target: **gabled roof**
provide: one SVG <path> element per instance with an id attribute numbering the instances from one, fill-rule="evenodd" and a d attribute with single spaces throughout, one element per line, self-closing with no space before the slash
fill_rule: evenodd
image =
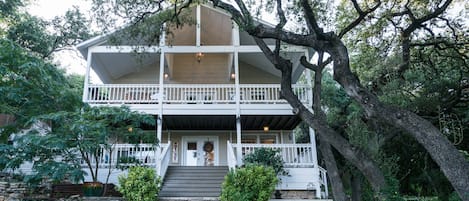
<path id="1" fill-rule="evenodd" d="M 113 54 L 104 55 L 106 54 L 98 54 L 103 58 L 93 59 L 92 64 L 95 71 L 104 83 L 129 73 L 134 72 L 139 69 L 128 69 L 125 71 L 119 71 L 117 67 L 110 72 L 102 67 L 101 66 L 107 65 L 104 63 L 114 61 L 113 64 L 106 64 L 109 65 L 129 65 L 122 59 L 126 58 L 129 62 L 134 61 L 126 56 L 121 55 L 114 59 L 110 59 L 108 56 Z M 280 77 L 280 71 L 276 70 L 268 60 L 258 54 L 248 55 L 249 54 L 240 55 L 240 60 L 271 74 Z M 88 56 L 88 49 L 91 47 L 106 44 L 110 35 L 114 34 L 117 30 L 110 33 L 94 37 L 79 44 L 76 47 L 86 60 Z M 253 38 L 247 32 L 240 30 L 239 36 L 241 45 L 255 45 Z M 295 83 L 298 80 L 304 70 L 303 66 L 299 65 L 293 71 L 292 79 Z M 208 5 L 202 4 L 203 8 L 213 10 L 225 15 L 230 16 L 226 11 Z M 288 53 L 288 56 L 293 62 L 299 59 L 302 53 Z M 275 26 L 259 19 L 258 22 L 272 27 Z M 274 45 L 274 40 L 270 39 L 264 40 L 270 45 Z M 151 60 L 155 62 L 156 53 L 154 53 Z M 310 55 L 312 55 L 313 50 L 308 48 Z M 150 61 L 143 61 L 143 63 L 149 64 Z"/>

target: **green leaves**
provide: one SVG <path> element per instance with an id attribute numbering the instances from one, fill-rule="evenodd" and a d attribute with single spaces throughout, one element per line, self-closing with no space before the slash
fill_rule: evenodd
<path id="1" fill-rule="evenodd" d="M 126 177 L 121 175 L 118 179 L 120 186 L 118 190 L 122 193 L 124 198 L 129 201 L 152 201 L 157 200 L 158 194 L 161 187 L 162 181 L 156 174 L 154 169 L 145 167 L 135 166 L 131 167 Z"/>
<path id="2" fill-rule="evenodd" d="M 131 111 L 126 107 L 93 107 L 85 106 L 72 112 L 62 111 L 38 116 L 30 120 L 27 124 L 40 125 L 44 124 L 40 122 L 48 122 L 52 130 L 40 131 L 33 129 L 29 133 L 21 135 L 14 139 L 15 144 L 11 145 L 0 144 L 0 148 L 2 155 L 0 158 L 0 169 L 8 168 L 13 169 L 17 168 L 24 162 L 32 162 L 34 173 L 25 178 L 27 182 L 40 182 L 44 177 L 54 182 L 68 178 L 73 181 L 78 181 L 83 180 L 83 176 L 81 160 L 90 161 L 95 158 L 99 157 L 102 148 L 109 149 L 113 143 L 120 141 L 127 141 L 128 138 L 143 135 L 143 130 L 140 128 L 144 125 L 156 125 L 153 116 Z M 99 168 L 99 164 L 95 166 L 87 163 L 89 170 Z M 97 175 L 92 172 L 92 177 L 95 182 L 97 179 Z M 134 128 L 129 132 L 129 127 Z"/>
<path id="3" fill-rule="evenodd" d="M 76 106 L 81 107 L 81 102 L 80 95 L 83 91 L 78 91 L 75 85 L 70 84 L 67 79 L 62 70 L 57 69 L 57 67 L 35 56 L 13 42 L 9 40 L 0 39 L 0 94 L 4 94 L 0 98 L 0 113 L 14 115 L 16 119 L 15 129 L 3 131 L 2 135 L 6 136 L 26 126 L 30 118 L 37 115 L 63 110 L 73 110 Z"/>
<path id="4" fill-rule="evenodd" d="M 278 181 L 275 171 L 271 167 L 252 165 L 247 165 L 246 167 L 232 170 L 225 176 L 225 180 L 222 185 L 222 193 L 220 199 L 223 201 L 265 201 L 269 200 L 273 192 Z"/>
<path id="5" fill-rule="evenodd" d="M 260 148 L 255 150 L 255 151 L 251 153 L 246 155 L 244 159 L 244 163 L 250 165 L 259 165 L 273 168 L 276 174 L 280 176 L 281 175 L 288 175 L 288 173 L 284 168 L 284 162 L 280 154 L 280 150 L 278 150 L 270 148 Z"/>

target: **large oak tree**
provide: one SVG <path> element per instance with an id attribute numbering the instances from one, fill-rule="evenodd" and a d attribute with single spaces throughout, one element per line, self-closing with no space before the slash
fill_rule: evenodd
<path id="1" fill-rule="evenodd" d="M 281 44 L 289 44 L 309 47 L 326 56 L 315 65 L 302 57 L 301 63 L 307 68 L 317 73 L 315 83 L 320 86 L 320 75 L 325 65 L 332 64 L 333 78 L 363 110 L 367 119 L 375 120 L 380 124 L 395 128 L 411 136 L 424 147 L 431 157 L 438 165 L 455 190 L 463 200 L 469 200 L 469 163 L 455 147 L 432 122 L 420 116 L 416 112 L 382 100 L 372 86 L 363 86 L 358 76 L 352 71 L 351 58 L 358 58 L 363 53 L 350 48 L 357 47 L 346 43 L 352 41 L 357 45 L 379 48 L 382 56 L 395 58 L 395 63 L 389 63 L 386 72 L 378 76 L 377 82 L 385 85 L 389 73 L 405 80 L 405 72 L 417 63 L 411 58 L 419 58 L 415 50 L 419 47 L 433 46 L 437 49 L 451 49 L 454 60 L 462 60 L 462 68 L 467 69 L 467 52 L 464 51 L 467 44 L 467 34 L 457 30 L 464 29 L 464 24 L 458 23 L 457 19 L 448 15 L 449 7 L 457 3 L 452 0 L 418 1 L 395 1 L 391 0 L 361 1 L 353 0 L 327 4 L 321 1 L 301 0 L 292 1 L 270 0 L 260 2 L 236 0 L 232 4 L 217 0 L 210 0 L 214 7 L 220 8 L 231 14 L 233 20 L 253 37 L 266 56 L 282 74 L 281 87 L 281 95 L 292 106 L 295 113 L 303 119 L 308 125 L 316 130 L 323 145 L 322 150 L 328 150 L 331 146 L 363 173 L 379 197 L 384 199 L 380 192 L 387 186 L 385 178 L 374 160 L 367 154 L 354 146 L 328 125 L 320 103 L 320 87 L 315 87 L 315 97 L 314 114 L 300 102 L 291 89 L 291 78 L 292 62 L 282 57 Z M 200 1 L 164 1 L 152 0 L 135 2 L 131 1 L 95 1 L 95 10 L 103 26 L 107 28 L 119 19 L 128 23 L 127 36 L 147 36 L 148 43 L 157 45 L 162 32 L 166 31 L 164 23 L 180 24 L 186 22 L 180 14 L 191 5 Z M 277 13 L 277 22 L 274 27 L 257 23 L 256 19 L 263 10 Z M 273 50 L 268 48 L 262 39 L 276 39 L 276 46 Z M 338 183 L 334 181 L 334 194 L 341 200 L 345 197 L 339 195 L 341 190 Z M 328 153 L 323 151 L 330 164 L 326 164 L 329 170 L 334 172 L 334 165 Z M 297 28 L 285 27 L 293 22 Z M 357 34 L 361 29 L 366 30 L 364 35 Z"/>

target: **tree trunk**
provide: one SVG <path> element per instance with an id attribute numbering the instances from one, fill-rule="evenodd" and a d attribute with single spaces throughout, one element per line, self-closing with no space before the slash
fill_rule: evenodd
<path id="1" fill-rule="evenodd" d="M 379 101 L 377 97 L 365 88 L 361 86 L 358 79 L 350 70 L 349 66 L 348 53 L 346 48 L 340 40 L 334 42 L 329 51 L 334 59 L 334 78 L 345 90 L 348 95 L 356 100 L 363 108 L 370 118 L 378 118 L 395 127 L 400 128 L 408 133 L 420 143 L 428 152 L 450 182 L 463 201 L 469 201 L 469 163 L 455 147 L 442 134 L 437 128 L 428 121 L 417 115 L 409 111 L 394 107 L 385 105 Z"/>
<path id="2" fill-rule="evenodd" d="M 330 144 L 332 146 L 350 162 L 355 166 L 364 174 L 371 185 L 378 199 L 382 200 L 384 198 L 381 192 L 386 185 L 386 182 L 383 174 L 379 168 L 369 156 L 361 150 L 354 147 L 344 138 L 334 130 L 329 127 L 324 115 L 322 114 L 314 115 L 298 98 L 293 91 L 291 86 L 292 84 L 292 66 L 291 62 L 283 59 L 278 55 L 275 56 L 264 42 L 260 39 L 255 37 L 256 42 L 270 61 L 274 64 L 277 69 L 281 70 L 282 74 L 281 85 L 281 96 L 293 107 L 293 112 L 299 116 L 308 126 L 315 129 L 325 142 Z"/>
<path id="3" fill-rule="evenodd" d="M 319 148 L 321 152 L 325 162 L 327 170 L 327 174 L 330 180 L 332 189 L 333 197 L 335 201 L 346 201 L 347 199 L 344 189 L 341 177 L 338 170 L 336 161 L 332 152 L 330 144 L 320 139 L 320 143 Z"/>
<path id="4" fill-rule="evenodd" d="M 324 140 L 322 135 L 318 134 L 320 143 L 319 148 L 325 161 L 328 172 L 328 176 L 331 182 L 331 184 L 334 200 L 341 201 L 346 201 L 346 196 L 341 178 L 338 170 L 337 165 L 335 158 L 333 154 L 331 145 Z M 316 68 L 314 75 L 313 100 L 313 110 L 319 118 L 320 117 L 324 118 L 326 116 L 322 110 L 321 106 L 322 106 L 321 102 L 322 86 L 322 72 L 324 68 L 323 63 L 323 56 L 324 56 L 323 52 L 319 52 L 318 63 L 318 68 Z"/>
<path id="5" fill-rule="evenodd" d="M 465 201 L 469 201 L 469 163 L 455 147 L 443 136 L 439 130 L 426 120 L 411 112 L 382 104 L 377 97 L 361 85 L 357 77 L 351 72 L 348 51 L 340 37 L 332 32 L 325 33 L 319 26 L 308 1 L 301 1 L 310 34 L 303 35 L 285 31 L 283 29 L 286 20 L 282 8 L 277 9 L 278 14 L 283 20 L 274 28 L 261 25 L 253 26 L 252 17 L 242 1 L 235 1 L 241 9 L 237 9 L 230 5 L 216 0 L 212 0 L 216 6 L 220 7 L 233 14 L 233 18 L 240 26 L 244 26 L 247 32 L 256 38 L 256 42 L 262 50 L 265 56 L 274 64 L 276 68 L 282 71 L 282 95 L 289 103 L 297 114 L 310 126 L 327 136 L 331 133 L 330 129 L 321 125 L 322 121 L 317 121 L 308 109 L 303 107 L 295 94 L 291 92 L 291 62 L 279 57 L 280 40 L 290 44 L 305 46 L 313 48 L 317 51 L 323 51 L 330 54 L 333 62 L 334 79 L 345 89 L 346 93 L 360 104 L 370 118 L 378 118 L 386 121 L 391 125 L 400 128 L 408 133 L 413 137 L 426 149 L 445 175 L 459 195 Z M 260 38 L 272 38 L 278 40 L 274 54 Z M 356 165 L 365 165 L 359 169 L 366 176 L 373 188 L 377 188 L 369 179 L 372 172 L 367 172 L 366 164 L 360 164 L 359 160 Z M 332 137 L 327 141 L 348 159 L 345 152 L 338 147 L 342 143 L 333 143 L 336 137 Z M 276 1 L 279 5 L 283 1 Z M 439 9 L 444 11 L 445 7 Z"/>
<path id="6" fill-rule="evenodd" d="M 351 182 L 352 200 L 353 201 L 361 201 L 362 199 L 362 184 L 361 177 L 357 172 L 352 170 Z"/>

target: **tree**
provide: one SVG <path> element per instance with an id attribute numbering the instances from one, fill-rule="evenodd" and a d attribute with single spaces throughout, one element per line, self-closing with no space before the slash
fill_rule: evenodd
<path id="1" fill-rule="evenodd" d="M 72 157 L 70 150 L 66 148 L 60 136 L 45 135 L 33 131 L 19 137 L 15 143 L 8 142 L 12 134 L 31 127 L 31 119 L 41 115 L 59 111 L 73 111 L 82 106 L 81 97 L 83 82 L 84 78 L 76 75 L 67 75 L 54 64 L 50 63 L 52 53 L 60 50 L 89 37 L 87 21 L 83 19 L 82 14 L 76 10 L 68 12 L 64 17 L 58 17 L 51 22 L 46 21 L 30 15 L 22 9 L 30 1 L 24 0 L 0 1 L 0 22 L 2 26 L 0 33 L 0 94 L 0 114 L 5 114 L 14 117 L 15 121 L 7 125 L 2 125 L 0 132 L 0 170 L 16 168 L 25 161 L 41 161 L 33 165 L 37 175 L 27 176 L 26 180 L 33 182 L 39 182 L 44 178 L 48 178 L 54 181 L 67 177 L 77 181 L 82 175 L 80 164 Z M 61 161 L 54 160 L 56 156 L 71 156 L 63 157 Z M 43 122 L 37 125 L 48 127 L 47 122 Z M 51 26 L 56 31 L 50 32 Z"/>
<path id="2" fill-rule="evenodd" d="M 47 133 L 34 132 L 34 130 L 25 135 L 19 136 L 15 141 L 13 149 L 9 153 L 4 155 L 5 161 L 1 161 L 6 168 L 15 169 L 25 161 L 32 162 L 35 173 L 27 177 L 30 183 L 35 183 L 39 182 L 44 178 L 48 178 L 53 181 L 62 181 L 67 177 L 74 181 L 83 181 L 83 173 L 81 169 L 82 164 L 82 160 L 89 170 L 93 181 L 97 181 L 98 177 L 98 170 L 102 165 L 100 160 L 105 151 L 112 152 L 114 144 L 120 141 L 126 141 L 130 138 L 143 135 L 141 127 L 145 125 L 156 125 L 153 116 L 130 111 L 130 109 L 125 107 L 93 107 L 85 106 L 72 112 L 61 111 L 38 116 L 30 121 L 43 122 L 50 122 L 51 129 Z M 113 160 L 109 154 L 109 161 Z"/>
<path id="3" fill-rule="evenodd" d="M 1 77 L 0 84 L 0 93 L 5 95 L 0 96 L 0 113 L 14 115 L 16 119 L 14 123 L 3 127 L 1 134 L 3 141 L 7 139 L 10 134 L 15 133 L 24 128 L 26 123 L 33 117 L 39 115 L 63 110 L 68 111 L 72 110 L 77 106 L 81 106 L 80 93 L 81 85 L 70 84 L 65 76 L 63 71 L 58 69 L 53 64 L 46 62 L 41 58 L 39 58 L 10 40 L 0 39 L 0 66 L 1 64 L 0 73 Z"/>
<path id="4" fill-rule="evenodd" d="M 335 81 L 345 90 L 346 94 L 358 104 L 364 112 L 366 119 L 374 119 L 380 124 L 398 129 L 409 135 L 421 144 L 440 168 L 455 190 L 463 200 L 469 200 L 469 163 L 455 147 L 432 122 L 418 115 L 411 110 L 386 102 L 371 88 L 364 87 L 360 82 L 360 78 L 353 73 L 351 59 L 359 58 L 365 52 L 351 52 L 345 43 L 355 36 L 354 31 L 367 28 L 369 35 L 363 35 L 368 40 L 354 41 L 356 45 L 370 46 L 382 44 L 380 54 L 387 58 L 394 58 L 394 63 L 390 63 L 389 71 L 405 80 L 404 74 L 411 68 L 420 65 L 427 67 L 424 62 L 416 62 L 411 58 L 418 58 L 418 49 L 433 46 L 437 49 L 445 49 L 448 53 L 446 59 L 462 60 L 463 67 L 467 69 L 467 56 L 462 51 L 467 43 L 467 33 L 458 32 L 458 23 L 446 13 L 453 0 L 439 1 L 413 2 L 388 1 L 360 2 L 353 0 L 340 5 L 349 9 L 338 9 L 337 23 L 327 21 L 331 10 L 321 10 L 320 3 L 307 0 L 291 1 L 285 6 L 281 0 L 263 2 L 256 4 L 250 1 L 235 1 L 236 6 L 217 0 L 211 0 L 213 5 L 229 12 L 236 23 L 253 37 L 266 56 L 282 74 L 281 94 L 290 104 L 301 118 L 311 127 L 317 130 L 320 138 L 331 145 L 365 175 L 377 192 L 382 191 L 386 183 L 373 161 L 364 153 L 353 148 L 349 142 L 328 126 L 324 115 L 318 109 L 314 115 L 300 102 L 291 89 L 291 61 L 281 57 L 281 44 L 285 43 L 310 47 L 319 52 L 327 53 L 329 58 L 319 61 L 325 64 L 332 63 Z M 142 4 L 122 4 L 116 9 L 107 6 L 100 1 L 95 1 L 101 14 L 105 8 L 110 8 L 109 13 L 125 17 L 132 26 L 128 29 L 138 33 L 138 29 L 151 27 L 145 20 L 148 16 L 160 23 L 150 20 L 155 30 L 163 31 L 163 23 L 178 23 L 181 10 L 198 1 L 189 1 L 173 4 L 172 9 L 166 10 L 160 15 L 155 15 L 164 8 L 160 2 L 146 1 Z M 279 22 L 273 27 L 255 23 L 255 19 L 262 9 L 277 12 Z M 323 71 L 323 66 L 310 63 L 304 57 L 301 62 L 305 67 L 317 73 Z M 269 49 L 262 39 L 273 38 L 277 41 L 274 50 Z M 289 20 L 298 23 L 300 27 L 293 30 L 284 28 Z M 391 40 L 379 40 L 394 30 L 399 37 L 390 36 Z M 440 30 L 448 30 L 448 34 L 436 34 Z M 149 44 L 154 44 L 156 37 L 150 37 Z M 174 13 L 168 15 L 169 10 Z M 315 90 L 317 95 L 320 89 Z M 323 31 L 330 29 L 335 31 Z M 144 8 L 139 10 L 134 8 Z"/>
<path id="5" fill-rule="evenodd" d="M 81 106 L 82 81 L 73 83 L 67 82 L 71 80 L 83 79 L 74 75 L 66 76 L 65 72 L 50 62 L 52 53 L 62 50 L 90 37 L 89 22 L 77 8 L 69 11 L 63 16 L 57 18 L 50 22 L 31 15 L 21 9 L 30 2 L 26 0 L 13 0 L 0 3 L 2 29 L 0 33 L 2 51 L 1 56 L 2 67 L 0 73 L 2 80 L 0 80 L 0 89 L 2 93 L 8 95 L 0 97 L 0 114 L 7 114 L 15 116 L 16 122 L 4 128 L 1 134 L 3 141 L 11 134 L 25 127 L 25 123 L 33 116 L 64 110 L 70 111 Z"/>
<path id="6" fill-rule="evenodd" d="M 153 116 L 131 111 L 129 108 L 123 107 L 119 108 L 115 107 L 92 107 L 86 106 L 78 110 L 71 112 L 60 112 L 39 116 L 38 120 L 48 122 L 52 122 L 52 131 L 47 135 L 54 135 L 60 138 L 67 149 L 78 151 L 79 157 L 84 161 L 90 171 L 93 181 L 97 181 L 98 177 L 98 170 L 100 166 L 100 158 L 105 150 L 112 152 L 114 143 L 125 140 L 135 135 L 142 135 L 142 126 L 145 125 L 155 126 L 155 121 Z M 110 162 L 113 159 L 109 158 Z"/>

